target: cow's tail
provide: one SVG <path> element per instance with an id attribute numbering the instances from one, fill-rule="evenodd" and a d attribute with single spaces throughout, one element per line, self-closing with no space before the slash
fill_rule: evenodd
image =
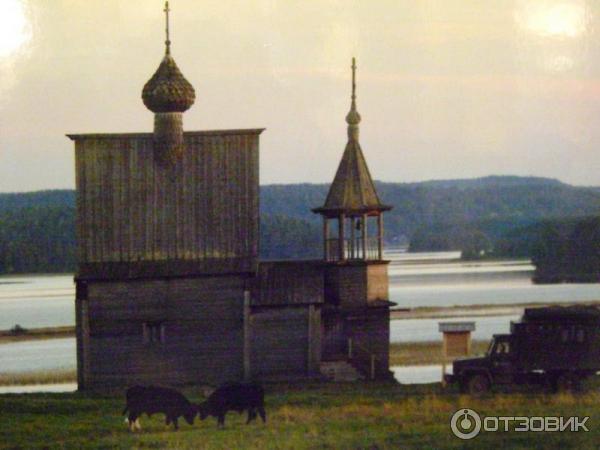
<path id="1" fill-rule="evenodd" d="M 126 405 L 122 413 L 122 415 L 125 415 L 127 413 L 128 409 L 128 405 Z"/>

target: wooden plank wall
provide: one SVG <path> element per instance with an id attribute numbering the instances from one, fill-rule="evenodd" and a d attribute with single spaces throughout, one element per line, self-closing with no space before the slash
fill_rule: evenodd
<path id="1" fill-rule="evenodd" d="M 309 327 L 308 323 L 309 317 L 309 306 L 296 306 L 298 307 L 274 308 L 266 308 L 259 311 L 253 311 L 251 317 L 251 354 L 250 363 L 251 377 L 255 379 L 304 377 L 308 374 L 309 366 Z"/>
<path id="2" fill-rule="evenodd" d="M 174 167 L 163 167 L 154 163 L 152 134 L 122 135 L 84 135 L 72 136 L 76 143 L 77 217 L 79 264 L 93 263 L 183 260 L 191 261 L 212 260 L 235 260 L 238 268 L 240 257 L 252 271 L 258 255 L 258 167 L 259 131 L 236 132 L 194 132 L 185 134 L 185 153 Z"/>
<path id="3" fill-rule="evenodd" d="M 324 299 L 324 268 L 322 262 L 304 261 L 277 261 L 267 262 L 261 261 L 258 266 L 258 274 L 256 279 L 251 302 L 252 305 L 285 305 L 315 303 L 322 303 Z"/>
<path id="4" fill-rule="evenodd" d="M 350 265 L 332 265 L 327 268 L 325 272 L 325 290 L 328 301 L 338 305 L 343 309 L 353 309 L 365 307 L 367 304 L 367 274 L 368 266 L 365 264 L 354 264 Z"/>
<path id="5" fill-rule="evenodd" d="M 215 385 L 225 381 L 241 380 L 243 376 L 243 296 L 245 280 L 237 275 L 216 277 L 142 281 L 134 280 L 118 282 L 90 282 L 88 288 L 89 336 L 86 345 L 86 387 L 126 386 L 136 383 L 155 383 L 174 385 L 190 383 Z M 144 343 L 143 322 L 161 323 L 164 327 L 164 343 Z"/>

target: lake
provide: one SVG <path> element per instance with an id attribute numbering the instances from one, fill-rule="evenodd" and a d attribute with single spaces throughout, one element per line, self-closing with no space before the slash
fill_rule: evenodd
<path id="1" fill-rule="evenodd" d="M 391 252 L 386 256 L 392 261 L 389 267 L 390 283 L 390 298 L 400 307 L 470 305 L 490 304 L 501 305 L 528 302 L 580 302 L 600 300 L 600 284 L 582 284 L 537 286 L 529 281 L 534 267 L 525 261 L 461 262 L 457 252 L 430 253 L 415 254 Z M 0 329 L 7 329 L 17 324 L 27 328 L 74 325 L 74 288 L 72 275 L 0 276 Z M 75 342 L 73 338 L 42 340 L 0 345 L 0 372 L 14 372 L 75 367 Z M 442 339 L 437 327 L 440 319 L 405 319 L 391 321 L 390 328 L 392 342 L 433 341 Z M 517 320 L 520 315 L 509 315 L 448 319 L 476 321 L 476 330 L 473 335 L 474 339 L 489 339 L 493 334 L 509 332 L 510 320 Z"/>
<path id="2" fill-rule="evenodd" d="M 18 324 L 26 328 L 32 328 L 74 325 L 75 321 L 74 301 L 75 295 L 75 289 L 73 281 L 73 275 L 23 275 L 19 276 L 0 276 L 0 329 L 8 329 Z"/>

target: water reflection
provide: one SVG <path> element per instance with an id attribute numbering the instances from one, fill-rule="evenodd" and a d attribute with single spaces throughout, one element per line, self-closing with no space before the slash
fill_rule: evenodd
<path id="1" fill-rule="evenodd" d="M 53 339 L 33 341 L 27 341 L 0 345 L 0 373 L 13 373 L 31 371 L 62 370 L 67 369 L 75 369 L 76 365 L 76 344 L 74 338 L 62 338 L 58 339 Z"/>

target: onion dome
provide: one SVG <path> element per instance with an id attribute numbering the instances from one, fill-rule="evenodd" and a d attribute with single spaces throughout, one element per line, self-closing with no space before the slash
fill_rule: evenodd
<path id="1" fill-rule="evenodd" d="M 153 138 L 155 159 L 162 167 L 173 167 L 182 156 L 185 148 L 183 129 L 183 113 L 192 106 L 195 100 L 195 92 L 193 87 L 184 77 L 170 54 L 169 23 L 169 3 L 165 1 L 166 29 L 165 54 L 157 70 L 143 88 L 142 93 L 142 99 L 146 107 L 154 113 L 154 129 Z"/>
<path id="2" fill-rule="evenodd" d="M 171 112 L 184 112 L 192 106 L 195 100 L 195 92 L 193 86 L 186 80 L 177 66 L 169 51 L 169 47 L 167 45 L 167 52 L 155 73 L 143 87 L 142 98 L 145 105 L 149 110 L 156 113 Z"/>

